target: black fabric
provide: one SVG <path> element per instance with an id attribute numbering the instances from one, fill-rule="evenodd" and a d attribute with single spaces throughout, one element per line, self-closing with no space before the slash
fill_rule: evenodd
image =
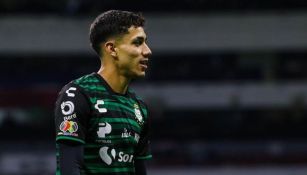
<path id="1" fill-rule="evenodd" d="M 135 174 L 138 175 L 144 175 L 148 174 L 146 172 L 146 168 L 145 161 L 143 160 L 135 160 Z"/>
<path id="2" fill-rule="evenodd" d="M 89 103 L 86 98 L 84 94 L 82 93 L 81 88 L 74 84 L 70 83 L 64 87 L 59 94 L 58 98 L 56 102 L 55 114 L 55 118 L 56 134 L 57 140 L 61 140 L 63 139 L 68 140 L 72 140 L 84 142 L 85 138 L 86 127 L 87 119 L 90 113 L 90 108 Z"/>
<path id="3" fill-rule="evenodd" d="M 80 175 L 80 171 L 83 165 L 84 147 L 82 144 L 77 144 L 59 143 L 59 157 L 60 163 L 59 161 L 61 175 Z"/>

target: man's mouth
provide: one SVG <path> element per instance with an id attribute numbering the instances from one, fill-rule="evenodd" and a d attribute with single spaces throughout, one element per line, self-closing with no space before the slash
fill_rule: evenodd
<path id="1" fill-rule="evenodd" d="M 142 67 L 147 68 L 148 66 L 148 59 L 143 59 L 145 60 L 142 60 L 139 62 Z"/>

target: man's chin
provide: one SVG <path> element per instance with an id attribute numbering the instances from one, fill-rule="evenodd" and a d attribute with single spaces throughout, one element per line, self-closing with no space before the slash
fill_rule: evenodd
<path id="1" fill-rule="evenodd" d="M 141 72 L 143 73 L 139 73 L 136 77 L 137 78 L 144 78 L 146 74 L 145 72 Z"/>
<path id="2" fill-rule="evenodd" d="M 145 72 L 137 72 L 139 73 L 135 73 L 129 76 L 131 77 L 129 78 L 133 79 L 144 78 L 146 74 Z"/>
<path id="3" fill-rule="evenodd" d="M 138 72 L 138 78 L 144 78 L 146 75 L 146 71 L 145 70 L 143 71 Z"/>

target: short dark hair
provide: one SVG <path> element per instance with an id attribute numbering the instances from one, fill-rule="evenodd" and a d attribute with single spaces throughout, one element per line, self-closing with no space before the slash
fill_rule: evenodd
<path id="1" fill-rule="evenodd" d="M 92 47 L 99 56 L 100 54 L 100 46 L 99 46 L 101 43 L 106 41 L 109 37 L 118 35 L 128 33 L 128 29 L 132 26 L 139 27 L 144 27 L 145 23 L 145 20 L 142 14 L 133 12 L 117 10 L 109 10 L 99 15 L 93 22 L 90 27 L 90 34 L 89 32 L 90 42 Z"/>

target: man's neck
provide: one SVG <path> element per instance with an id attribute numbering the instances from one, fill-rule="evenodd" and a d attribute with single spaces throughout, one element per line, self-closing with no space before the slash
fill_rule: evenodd
<path id="1" fill-rule="evenodd" d="M 98 72 L 99 75 L 103 77 L 103 78 L 108 84 L 112 89 L 113 91 L 117 93 L 124 94 L 126 93 L 130 82 L 130 80 L 125 77 L 121 75 L 115 70 L 107 69 L 103 67 L 102 66 Z"/>

